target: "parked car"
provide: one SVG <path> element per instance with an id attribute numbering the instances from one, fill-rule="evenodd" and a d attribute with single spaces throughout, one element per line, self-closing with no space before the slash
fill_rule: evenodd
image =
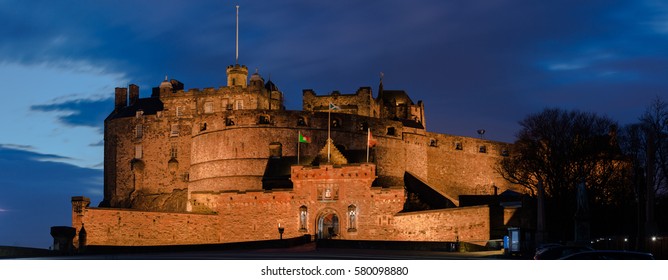
<path id="1" fill-rule="evenodd" d="M 560 259 L 565 260 L 653 260 L 655 259 L 651 253 L 638 252 L 632 251 L 601 250 L 595 250 L 591 251 L 587 251 L 579 252 L 560 258 Z"/>
<path id="2" fill-rule="evenodd" d="M 550 246 L 536 252 L 534 256 L 534 260 L 554 260 L 574 254 L 579 252 L 590 251 L 594 250 L 590 247 L 584 246 L 571 245 L 573 246 L 565 245 L 560 245 L 558 246 Z"/>

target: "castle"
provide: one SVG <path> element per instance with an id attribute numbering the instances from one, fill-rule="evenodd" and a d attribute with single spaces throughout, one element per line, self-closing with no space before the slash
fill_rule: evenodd
<path id="1" fill-rule="evenodd" d="M 353 94 L 334 93 L 319 96 L 311 90 L 303 90 L 303 111 L 286 111 L 283 104 L 283 94 L 271 80 L 266 81 L 257 73 L 252 74 L 249 83 L 247 66 L 233 65 L 227 68 L 227 87 L 185 90 L 181 81 L 165 79 L 148 98 L 139 98 L 139 87 L 116 88 L 114 109 L 104 122 L 104 199 L 97 208 L 89 207 L 90 201 L 84 197 L 73 197 L 72 226 L 79 230 L 85 226 L 88 245 L 144 245 L 199 244 L 278 239 L 277 229 L 282 228 L 281 237 L 295 237 L 307 234 L 320 238 L 375 240 L 424 240 L 484 242 L 495 236 L 494 232 L 509 226 L 517 208 L 505 208 L 499 218 L 488 205 L 461 205 L 460 197 L 468 195 L 491 195 L 508 190 L 520 190 L 506 182 L 495 172 L 494 165 L 509 152 L 509 144 L 473 138 L 427 132 L 423 102 L 414 103 L 403 90 L 384 90 L 382 78 L 375 98 L 371 88 L 363 87 Z M 369 132 L 377 144 L 367 152 Z M 310 137 L 310 143 L 299 143 L 299 135 Z M 331 111 L 330 104 L 336 105 L 339 110 Z"/>
<path id="2" fill-rule="evenodd" d="M 363 87 L 351 94 L 332 93 L 321 96 L 309 89 L 303 91 L 303 109 L 298 111 L 285 110 L 283 94 L 271 80 L 266 81 L 257 71 L 250 76 L 246 65 L 233 64 L 226 68 L 227 86 L 185 90 L 183 82 L 167 78 L 152 90 L 150 97 L 141 98 L 138 85 L 115 89 L 115 107 L 104 122 L 104 199 L 98 207 L 90 207 L 90 199 L 79 196 L 72 198 L 72 225 L 79 235 L 85 230 L 87 245 L 146 245 L 207 244 L 287 238 L 309 235 L 313 237 L 366 240 L 462 241 L 482 244 L 505 233 L 506 228 L 518 225 L 517 205 L 499 208 L 487 203 L 472 203 L 472 196 L 491 197 L 501 193 L 519 193 L 521 188 L 506 182 L 495 170 L 496 163 L 510 152 L 510 144 L 474 138 L 434 133 L 426 131 L 425 109 L 423 101 L 414 102 L 404 90 L 384 90 L 382 77 L 375 97 L 371 87 Z M 370 137 L 376 143 L 370 148 Z"/>

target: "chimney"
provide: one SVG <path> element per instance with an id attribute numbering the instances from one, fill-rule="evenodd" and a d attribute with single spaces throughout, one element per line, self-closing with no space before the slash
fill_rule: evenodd
<path id="1" fill-rule="evenodd" d="M 137 85 L 133 84 L 129 85 L 129 104 L 131 105 L 135 104 L 138 101 L 139 97 L 139 88 Z"/>
<path id="2" fill-rule="evenodd" d="M 115 109 L 118 110 L 123 108 L 127 106 L 127 88 L 122 88 L 116 87 L 115 90 Z"/>

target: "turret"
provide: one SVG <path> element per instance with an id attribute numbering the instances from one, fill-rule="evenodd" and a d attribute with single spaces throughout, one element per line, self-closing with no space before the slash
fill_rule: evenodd
<path id="1" fill-rule="evenodd" d="M 247 87 L 248 73 L 248 68 L 244 65 L 235 64 L 228 66 L 226 71 L 227 75 L 227 86 L 241 86 L 245 89 Z"/>
<path id="2" fill-rule="evenodd" d="M 122 88 L 118 87 L 116 88 L 115 89 L 115 110 L 119 110 L 127 106 L 127 88 Z"/>
<path id="3" fill-rule="evenodd" d="M 173 87 L 171 82 L 169 81 L 167 76 L 165 76 L 165 80 L 160 84 L 159 89 L 160 93 L 163 94 L 168 93 L 173 91 Z"/>
<path id="4" fill-rule="evenodd" d="M 256 71 L 255 73 L 251 75 L 250 83 L 250 87 L 256 89 L 261 89 L 264 85 L 264 80 L 259 74 L 256 69 Z"/>

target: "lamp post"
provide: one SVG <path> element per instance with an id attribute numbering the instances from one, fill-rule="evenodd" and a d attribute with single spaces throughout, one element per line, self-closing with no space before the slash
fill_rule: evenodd
<path id="1" fill-rule="evenodd" d="M 282 241 L 282 236 L 284 232 L 284 228 L 282 227 L 281 226 L 279 222 L 278 227 L 279 237 Z"/>

